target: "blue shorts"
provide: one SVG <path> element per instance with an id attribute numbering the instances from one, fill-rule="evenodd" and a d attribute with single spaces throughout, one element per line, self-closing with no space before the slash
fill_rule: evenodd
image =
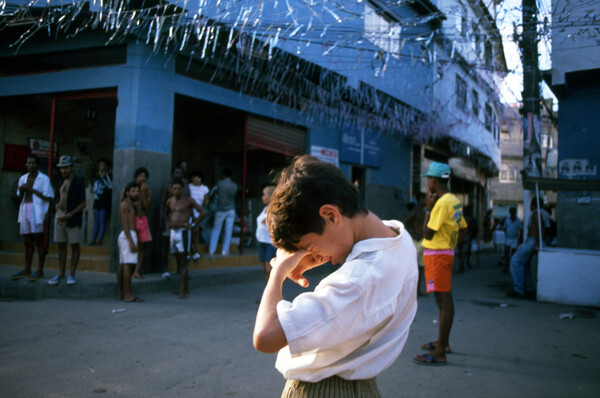
<path id="1" fill-rule="evenodd" d="M 269 262 L 272 258 L 276 257 L 276 249 L 272 244 L 259 242 L 259 261 L 262 262 Z"/>

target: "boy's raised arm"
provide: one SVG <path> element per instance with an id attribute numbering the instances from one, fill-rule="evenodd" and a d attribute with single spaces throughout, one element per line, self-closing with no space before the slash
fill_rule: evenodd
<path id="1" fill-rule="evenodd" d="M 305 250 L 301 250 L 291 253 L 279 249 L 276 256 L 271 263 L 273 267 L 261 300 L 257 315 L 253 337 L 253 343 L 255 348 L 259 351 L 267 353 L 273 353 L 288 345 L 285 334 L 278 317 L 276 308 L 279 301 L 283 300 L 282 289 L 283 282 L 289 277 L 297 283 L 304 287 L 308 287 L 308 282 L 302 275 L 303 272 L 318 265 L 313 260 L 311 255 Z"/>

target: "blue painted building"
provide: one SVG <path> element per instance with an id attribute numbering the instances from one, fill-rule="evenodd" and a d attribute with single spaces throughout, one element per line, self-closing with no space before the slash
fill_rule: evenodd
<path id="1" fill-rule="evenodd" d="M 585 180 L 591 183 L 596 182 L 594 190 L 560 191 L 558 195 L 557 210 L 557 243 L 559 247 L 597 250 L 600 243 L 600 236 L 596 215 L 600 209 L 600 193 L 597 188 L 600 177 L 600 136 L 597 131 L 600 123 L 600 47 L 594 37 L 586 34 L 577 24 L 594 24 L 593 14 L 573 3 L 562 0 L 552 0 L 553 10 L 561 10 L 562 18 L 558 21 L 553 21 L 552 40 L 552 69 L 548 75 L 548 82 L 558 99 L 558 178 L 568 180 Z"/>
<path id="2" fill-rule="evenodd" d="M 359 186 L 368 206 L 383 218 L 403 218 L 406 204 L 412 196 L 413 138 L 429 101 L 423 94 L 432 77 L 431 64 L 423 62 L 420 38 L 437 28 L 440 16 L 427 0 L 398 6 L 380 2 L 343 2 L 343 10 L 325 2 L 308 7 L 303 1 L 275 2 L 222 2 L 200 1 L 195 9 L 179 3 L 144 3 L 146 8 L 137 10 L 132 3 L 120 11 L 97 2 L 68 4 L 9 0 L 0 17 L 0 135 L 3 147 L 0 185 L 7 199 L 15 181 L 24 171 L 25 155 L 34 149 L 47 162 L 50 146 L 54 155 L 73 155 L 78 173 L 90 184 L 96 161 L 103 156 L 111 160 L 115 193 L 132 179 L 135 168 L 145 165 L 150 171 L 149 184 L 154 193 L 151 219 L 154 236 L 159 236 L 160 192 L 177 160 L 186 159 L 190 169 L 204 170 L 208 185 L 215 183 L 223 167 L 233 168 L 235 180 L 244 186 L 244 210 L 252 221 L 260 209 L 260 190 L 270 179 L 269 173 L 284 166 L 292 156 L 310 152 L 336 163 Z M 1 210 L 11 221 L 0 234 L 0 241 L 19 241 L 15 205 L 4 199 Z M 115 240 L 120 228 L 117 211 L 112 213 L 110 238 Z M 113 209 L 118 207 L 119 195 L 114 194 Z"/>

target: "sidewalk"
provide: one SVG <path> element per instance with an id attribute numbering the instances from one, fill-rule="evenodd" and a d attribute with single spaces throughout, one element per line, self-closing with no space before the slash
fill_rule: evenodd
<path id="1" fill-rule="evenodd" d="M 48 281 L 59 272 L 54 269 L 45 270 L 45 276 L 34 282 L 30 282 L 26 278 L 14 281 L 9 277 L 22 269 L 19 267 L 0 265 L 0 298 L 12 300 L 36 300 L 50 298 L 83 299 L 110 297 L 117 297 L 116 273 L 81 271 L 76 272 L 77 284 L 68 286 L 64 281 L 55 286 L 48 285 Z M 252 282 L 264 279 L 261 265 L 252 266 L 191 270 L 189 284 L 191 289 L 206 286 Z M 143 274 L 144 280 L 132 279 L 132 290 L 134 294 L 139 295 L 169 291 L 175 291 L 179 289 L 179 277 L 172 273 L 170 278 L 164 280 L 160 274 Z"/>

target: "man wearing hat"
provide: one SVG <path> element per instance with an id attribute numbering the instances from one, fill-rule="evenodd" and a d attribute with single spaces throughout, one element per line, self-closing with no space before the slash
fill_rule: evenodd
<path id="1" fill-rule="evenodd" d="M 415 363 L 423 365 L 447 365 L 446 353 L 450 353 L 449 337 L 454 315 L 454 306 L 451 291 L 451 278 L 454 259 L 454 249 L 467 232 L 467 224 L 463 217 L 461 203 L 453 194 L 449 193 L 448 185 L 451 169 L 447 164 L 432 162 L 425 176 L 428 182 L 428 190 L 426 194 L 426 206 L 428 210 L 426 214 L 423 229 L 424 239 L 422 245 L 424 249 L 425 281 L 426 279 L 427 292 L 434 292 L 438 308 L 440 312 L 438 340 L 423 344 L 420 348 L 431 351 L 427 354 L 416 355 L 414 359 Z"/>
<path id="2" fill-rule="evenodd" d="M 67 250 L 67 244 L 70 244 L 72 249 L 70 273 L 66 281 L 67 285 L 72 285 L 76 283 L 75 274 L 80 255 L 80 243 L 82 219 L 82 214 L 85 207 L 85 188 L 83 180 L 75 176 L 71 156 L 65 155 L 60 157 L 58 167 L 61 173 L 63 180 L 60 185 L 58 196 L 59 200 L 56 206 L 56 210 L 54 234 L 54 241 L 58 244 L 59 252 L 59 274 L 47 282 L 51 285 L 56 285 L 65 279 L 65 274 Z"/>

